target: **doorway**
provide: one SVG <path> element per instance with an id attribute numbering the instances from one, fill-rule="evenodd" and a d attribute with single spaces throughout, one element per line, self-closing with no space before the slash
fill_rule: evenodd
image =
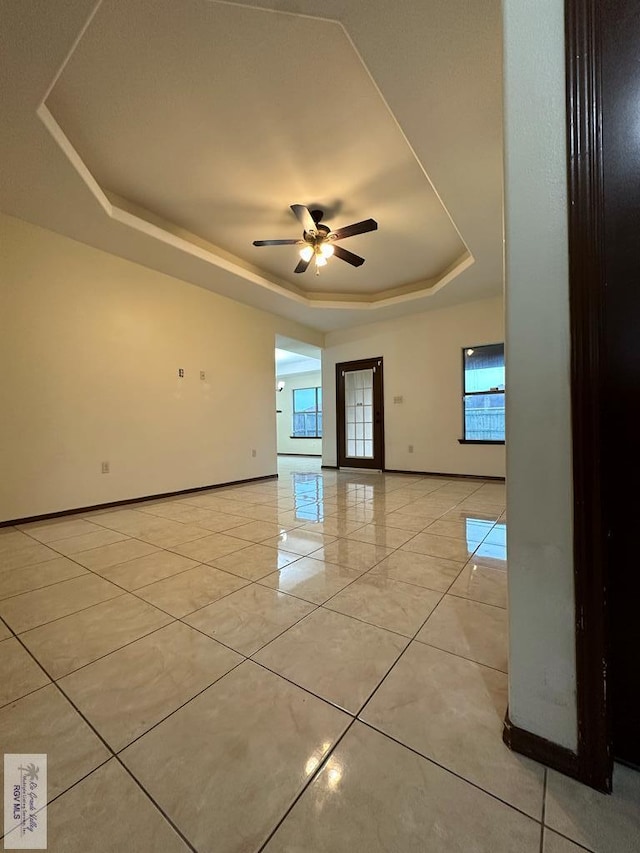
<path id="1" fill-rule="evenodd" d="M 314 346 L 276 335 L 275 359 L 276 423 L 276 448 L 278 456 L 299 456 L 320 458 L 322 453 L 322 436 L 323 432 L 321 350 Z"/>
<path id="2" fill-rule="evenodd" d="M 377 470 L 384 470 L 384 408 L 383 385 L 383 358 L 368 359 L 336 364 L 337 418 L 337 449 L 338 467 L 363 468 Z"/>

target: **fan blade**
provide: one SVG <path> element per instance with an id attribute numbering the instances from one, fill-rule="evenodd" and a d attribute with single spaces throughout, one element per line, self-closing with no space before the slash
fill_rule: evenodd
<path id="1" fill-rule="evenodd" d="M 355 267 L 361 266 L 365 261 L 365 259 L 347 250 L 340 246 L 334 246 L 334 256 L 339 258 Z"/>
<path id="2" fill-rule="evenodd" d="M 281 239 L 279 240 L 269 240 L 253 241 L 253 246 L 262 246 L 285 245 L 294 245 L 301 241 L 294 239 Z"/>
<path id="3" fill-rule="evenodd" d="M 303 227 L 304 231 L 309 232 L 316 232 L 317 228 L 316 223 L 307 207 L 299 204 L 291 205 L 291 209 Z"/>
<path id="4" fill-rule="evenodd" d="M 331 232 L 332 238 L 334 240 L 339 240 L 359 234 L 377 230 L 378 224 L 374 219 L 367 219 L 339 229 Z"/>
<path id="5" fill-rule="evenodd" d="M 301 259 L 294 270 L 294 273 L 301 273 L 305 272 L 309 265 L 310 261 L 306 261 Z"/>

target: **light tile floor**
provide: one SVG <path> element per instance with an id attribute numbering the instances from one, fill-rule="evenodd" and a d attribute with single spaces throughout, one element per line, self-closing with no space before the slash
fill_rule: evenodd
<path id="1" fill-rule="evenodd" d="M 640 850 L 640 774 L 617 766 L 614 796 L 604 797 L 507 750 L 500 739 L 507 698 L 505 497 L 502 483 L 429 477 L 321 471 L 317 460 L 281 458 L 280 478 L 0 530 L 0 738 L 4 751 L 49 754 L 49 848 L 53 853 L 195 851 L 218 853 L 348 853 L 580 853 L 629 853 Z"/>

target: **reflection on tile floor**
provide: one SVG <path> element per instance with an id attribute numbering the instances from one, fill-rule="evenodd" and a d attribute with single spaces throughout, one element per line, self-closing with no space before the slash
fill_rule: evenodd
<path id="1" fill-rule="evenodd" d="M 447 853 L 451 851 L 551 853 L 632 851 L 640 834 L 640 775 L 617 767 L 615 796 L 605 798 L 506 750 L 500 737 L 506 702 L 506 526 L 504 484 L 412 475 L 320 471 L 318 460 L 282 458 L 279 478 L 0 530 L 0 739 L 15 750 L 49 755 L 49 850 L 54 851 L 214 851 L 218 853 L 342 853 Z"/>

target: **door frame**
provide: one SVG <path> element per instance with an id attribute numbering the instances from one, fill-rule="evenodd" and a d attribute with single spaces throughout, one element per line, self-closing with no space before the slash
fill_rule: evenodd
<path id="1" fill-rule="evenodd" d="M 613 769 L 610 694 L 607 681 L 610 658 L 608 634 L 608 575 L 606 555 L 606 524 L 602 462 L 603 439 L 601 417 L 604 359 L 604 220 L 601 75 L 602 59 L 600 0 L 565 0 L 565 22 L 567 89 L 569 276 L 571 350 L 571 387 L 573 450 L 575 623 L 578 739 L 576 763 L 571 774 L 590 786 L 606 792 L 610 792 Z"/>
<path id="2" fill-rule="evenodd" d="M 385 470 L 385 447 L 383 357 L 372 358 L 336 363 L 336 425 L 337 467 L 360 468 L 368 470 Z M 342 371 L 374 368 L 373 404 L 374 412 L 374 448 L 379 448 L 378 464 L 375 457 L 371 460 L 365 459 L 346 459 L 346 435 L 344 427 L 345 419 L 345 406 L 342 377 Z"/>

